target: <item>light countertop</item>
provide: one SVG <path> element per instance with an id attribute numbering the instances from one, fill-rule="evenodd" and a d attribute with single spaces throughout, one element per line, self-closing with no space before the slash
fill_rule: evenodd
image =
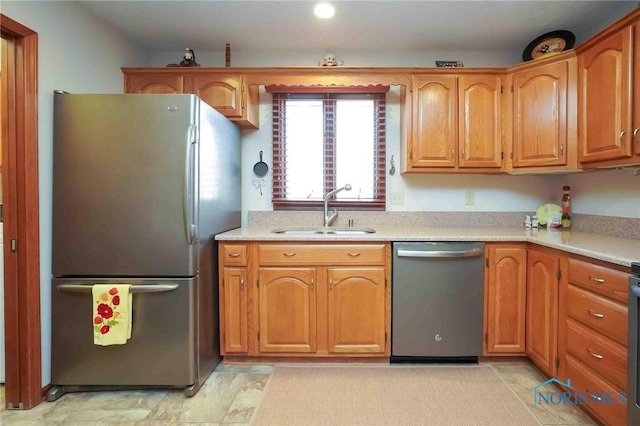
<path id="1" fill-rule="evenodd" d="M 528 231 L 518 228 L 459 228 L 384 226 L 372 225 L 376 232 L 371 234 L 344 235 L 308 234 L 304 235 L 278 234 L 270 232 L 277 227 L 253 226 L 239 228 L 216 235 L 216 240 L 225 241 L 239 241 L 302 242 L 306 241 L 327 242 L 424 241 L 483 241 L 488 242 L 511 241 L 529 242 L 556 249 L 601 260 L 628 267 L 633 262 L 640 262 L 640 240 L 622 238 L 585 232 L 551 230 L 543 229 Z"/>

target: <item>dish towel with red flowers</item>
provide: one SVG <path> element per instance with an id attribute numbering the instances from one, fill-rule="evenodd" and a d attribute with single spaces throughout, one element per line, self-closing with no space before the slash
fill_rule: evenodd
<path id="1" fill-rule="evenodd" d="M 125 344 L 131 336 L 132 302 L 131 285 L 127 284 L 94 284 L 92 288 L 93 308 L 93 320 L 94 344 L 104 346 L 120 344 Z"/>

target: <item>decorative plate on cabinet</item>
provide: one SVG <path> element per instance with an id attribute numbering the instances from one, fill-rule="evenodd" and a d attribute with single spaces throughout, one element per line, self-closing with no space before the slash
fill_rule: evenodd
<path id="1" fill-rule="evenodd" d="M 533 40 L 524 50 L 522 56 L 524 61 L 550 56 L 572 48 L 573 48 L 575 41 L 575 36 L 572 32 L 565 30 L 557 30 L 542 35 Z"/>

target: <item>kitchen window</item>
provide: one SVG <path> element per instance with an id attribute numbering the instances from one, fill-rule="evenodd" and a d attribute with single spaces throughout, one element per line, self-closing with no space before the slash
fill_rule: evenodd
<path id="1" fill-rule="evenodd" d="M 353 209 L 374 210 L 385 210 L 385 185 L 386 93 L 389 87 L 384 86 L 322 89 L 306 87 L 281 92 L 277 89 L 267 88 L 273 96 L 273 210 L 299 210 L 322 207 L 324 195 L 334 189 L 350 184 L 353 190 L 339 192 L 336 199 L 331 199 L 331 205 Z"/>

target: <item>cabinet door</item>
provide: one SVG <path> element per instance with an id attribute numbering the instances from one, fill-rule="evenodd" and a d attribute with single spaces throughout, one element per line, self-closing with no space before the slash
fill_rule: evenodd
<path id="1" fill-rule="evenodd" d="M 369 267 L 367 268 L 328 268 L 328 349 L 330 353 L 385 353 L 386 346 L 385 331 L 385 272 L 384 267 Z"/>
<path id="2" fill-rule="evenodd" d="M 530 359 L 541 369 L 550 376 L 555 377 L 556 372 L 555 361 L 557 353 L 557 328 L 558 306 L 558 283 L 559 259 L 551 255 L 530 249 L 528 253 L 527 296 L 526 319 L 526 352 Z"/>
<path id="3" fill-rule="evenodd" d="M 501 97 L 500 93 L 501 81 L 500 76 L 460 76 L 458 82 L 459 126 L 459 167 L 489 167 L 500 168 L 502 163 L 501 122 Z"/>
<path id="4" fill-rule="evenodd" d="M 636 23 L 633 27 L 634 38 L 633 55 L 634 60 L 632 82 L 633 103 L 633 130 L 632 134 L 633 146 L 633 150 L 635 154 L 634 161 L 640 161 L 640 23 Z"/>
<path id="5" fill-rule="evenodd" d="M 568 101 L 569 61 L 555 63 L 513 74 L 513 167 L 563 165 L 567 163 L 568 123 L 567 111 Z"/>
<path id="6" fill-rule="evenodd" d="M 149 75 L 137 75 L 125 74 L 125 93 L 144 94 L 176 94 L 183 93 L 183 80 L 182 76 L 157 74 Z"/>
<path id="7" fill-rule="evenodd" d="M 579 56 L 579 122 L 580 162 L 591 162 L 628 157 L 632 156 L 631 105 L 631 90 L 632 62 L 631 58 L 632 28 L 627 27 L 590 48 Z"/>
<path id="8" fill-rule="evenodd" d="M 486 298 L 487 324 L 486 337 L 487 353 L 507 353 L 512 354 L 525 353 L 525 329 L 526 291 L 527 251 L 525 247 L 499 246 L 490 246 L 487 250 L 489 260 L 488 265 L 487 300 Z"/>
<path id="9" fill-rule="evenodd" d="M 228 267 L 223 269 L 223 302 L 224 321 L 223 340 L 224 348 L 227 353 L 247 353 L 247 291 L 246 272 L 245 268 L 232 268 Z"/>
<path id="10" fill-rule="evenodd" d="M 242 77 L 238 75 L 234 76 L 210 75 L 205 75 L 186 76 L 184 85 L 186 93 L 190 93 L 195 94 L 218 111 L 227 117 L 232 118 L 237 118 L 242 117 L 243 111 L 243 92 Z"/>
<path id="11" fill-rule="evenodd" d="M 312 353 L 316 351 L 316 272 L 315 268 L 259 268 L 258 276 L 259 306 L 259 346 L 261 352 L 292 352 Z"/>
<path id="12" fill-rule="evenodd" d="M 413 86 L 414 107 L 413 124 L 413 137 L 412 146 L 409 154 L 412 167 L 455 167 L 456 163 L 457 131 L 456 82 L 456 76 L 420 76 L 414 77 Z"/>

